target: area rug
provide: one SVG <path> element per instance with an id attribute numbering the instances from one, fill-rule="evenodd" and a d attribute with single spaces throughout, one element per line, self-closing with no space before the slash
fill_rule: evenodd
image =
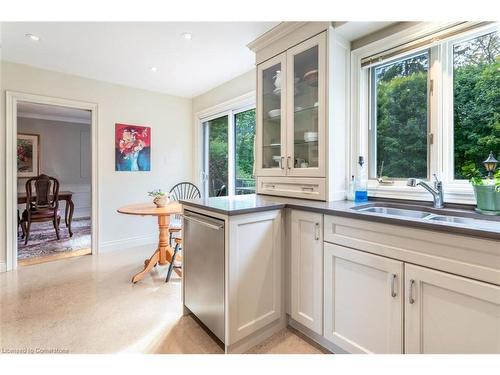
<path id="1" fill-rule="evenodd" d="M 60 240 L 57 240 L 54 228 L 52 222 L 32 223 L 30 237 L 27 245 L 24 245 L 24 239 L 18 238 L 18 260 L 19 260 L 79 250 L 91 247 L 91 222 L 90 218 L 82 218 L 80 219 L 73 219 L 72 226 L 73 236 L 70 237 L 67 229 L 62 219 L 60 230 Z"/>

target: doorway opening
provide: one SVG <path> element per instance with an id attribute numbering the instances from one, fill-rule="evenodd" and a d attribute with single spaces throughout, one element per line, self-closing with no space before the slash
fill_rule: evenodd
<path id="1" fill-rule="evenodd" d="M 91 171 L 92 167 L 91 156 L 91 114 L 89 110 L 20 101 L 17 104 L 17 143 L 16 147 L 17 165 L 18 226 L 17 247 L 17 264 L 24 265 L 91 253 Z M 48 192 L 48 200 L 40 195 Z"/>
<path id="2" fill-rule="evenodd" d="M 7 145 L 7 196 L 11 198 L 6 206 L 8 215 L 13 220 L 7 220 L 7 270 L 14 269 L 19 265 L 28 265 L 71 257 L 96 253 L 97 218 L 96 123 L 97 106 L 94 104 L 20 93 L 7 92 Z"/>

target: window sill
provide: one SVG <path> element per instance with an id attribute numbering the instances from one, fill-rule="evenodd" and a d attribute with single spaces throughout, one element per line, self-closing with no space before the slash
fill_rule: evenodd
<path id="1" fill-rule="evenodd" d="M 433 202 L 431 194 L 421 187 L 409 187 L 403 184 L 387 185 L 381 185 L 374 181 L 369 181 L 368 194 L 371 197 L 385 198 L 427 201 Z M 469 186 L 444 185 L 444 201 L 450 203 L 471 204 L 475 205 L 476 203 L 472 188 Z"/>

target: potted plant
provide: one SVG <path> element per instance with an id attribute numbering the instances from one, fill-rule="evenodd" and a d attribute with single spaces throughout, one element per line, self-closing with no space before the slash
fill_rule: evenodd
<path id="1" fill-rule="evenodd" d="M 164 192 L 160 189 L 159 189 L 148 192 L 148 196 L 153 197 L 153 203 L 159 208 L 165 207 L 169 202 L 170 201 L 169 196 L 168 194 Z"/>
<path id="2" fill-rule="evenodd" d="M 500 215 L 500 170 L 496 170 L 496 166 L 498 162 L 494 157 L 491 152 L 489 156 L 483 163 L 488 173 L 488 177 L 484 178 L 482 176 L 478 169 L 474 167 L 469 169 L 468 174 L 470 177 L 470 181 L 473 187 L 477 205 L 476 211 L 488 215 Z"/>

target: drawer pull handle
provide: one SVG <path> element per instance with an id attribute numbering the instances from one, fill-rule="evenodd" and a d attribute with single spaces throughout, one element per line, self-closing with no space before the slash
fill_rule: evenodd
<path id="1" fill-rule="evenodd" d="M 314 191 L 314 188 L 312 187 L 307 186 L 303 186 L 302 189 L 304 191 Z"/>
<path id="2" fill-rule="evenodd" d="M 315 239 L 317 242 L 320 238 L 320 224 L 321 223 L 317 222 L 315 224 Z"/>
<path id="3" fill-rule="evenodd" d="M 409 302 L 410 304 L 414 304 L 415 302 L 415 300 L 413 296 L 413 287 L 415 283 L 415 280 L 411 279 L 409 285 Z"/>
<path id="4" fill-rule="evenodd" d="M 395 285 L 397 277 L 397 275 L 395 274 L 392 275 L 391 286 L 391 297 L 395 298 L 396 296 L 397 298 L 397 294 L 395 290 Z"/>

